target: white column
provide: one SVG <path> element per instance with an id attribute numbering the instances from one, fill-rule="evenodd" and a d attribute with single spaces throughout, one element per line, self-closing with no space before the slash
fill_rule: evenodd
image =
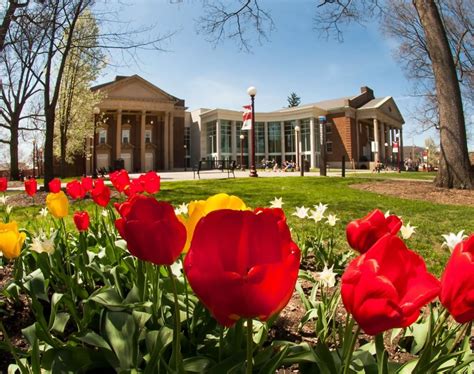
<path id="1" fill-rule="evenodd" d="M 217 120 L 216 123 L 216 149 L 215 151 L 217 155 L 217 160 L 221 160 L 221 125 L 220 120 Z"/>
<path id="2" fill-rule="evenodd" d="M 399 132 L 400 142 L 400 146 L 399 150 L 400 154 L 400 161 L 403 165 L 404 161 L 403 143 L 403 131 L 401 126 Z"/>
<path id="3" fill-rule="evenodd" d="M 380 143 L 379 147 L 380 153 L 381 162 L 384 163 L 385 161 L 385 125 L 382 121 L 380 124 L 380 131 L 381 129 L 380 138 Z"/>
<path id="4" fill-rule="evenodd" d="M 237 141 L 240 141 L 240 139 L 237 139 L 236 121 L 231 121 L 231 146 L 232 160 L 237 160 Z"/>
<path id="5" fill-rule="evenodd" d="M 120 109 L 118 110 L 117 111 L 116 131 L 116 158 L 117 159 L 119 159 L 121 155 L 122 132 L 122 110 Z"/>
<path id="6" fill-rule="evenodd" d="M 170 117 L 169 136 L 169 164 L 170 164 L 169 168 L 171 171 L 174 167 L 174 119 L 173 112 L 170 112 Z"/>
<path id="7" fill-rule="evenodd" d="M 312 116 L 310 119 L 310 148 L 311 152 L 310 161 L 310 167 L 312 168 L 316 168 L 315 146 L 315 141 L 314 136 L 315 138 L 314 118 Z"/>
<path id="8" fill-rule="evenodd" d="M 285 159 L 285 133 L 284 122 L 282 121 L 280 125 L 281 127 L 281 149 L 282 163 Z"/>
<path id="9" fill-rule="evenodd" d="M 379 152 L 377 152 L 377 150 L 379 146 L 379 131 L 378 120 L 374 118 L 373 121 L 374 134 L 375 148 L 376 151 L 374 153 L 374 162 L 376 162 L 376 164 L 379 160 Z"/>
<path id="10" fill-rule="evenodd" d="M 264 122 L 264 147 L 265 159 L 268 160 L 269 158 L 269 147 L 268 140 L 269 142 L 268 135 L 268 123 L 266 122 Z"/>
<path id="11" fill-rule="evenodd" d="M 144 109 L 141 114 L 140 138 L 140 168 L 142 172 L 146 172 L 145 167 L 146 167 L 145 162 L 145 149 L 146 147 L 145 142 L 145 138 L 146 118 L 146 112 Z"/>
<path id="12" fill-rule="evenodd" d="M 165 170 L 169 170 L 169 120 L 170 114 L 169 112 L 165 112 L 164 125 L 164 132 L 163 136 L 164 136 L 163 142 L 164 148 L 163 152 L 164 156 L 164 165 L 163 165 Z"/>
<path id="13" fill-rule="evenodd" d="M 360 160 L 360 124 L 358 120 L 356 118 L 355 122 L 356 140 L 356 150 L 355 155 L 356 159 L 354 161 L 355 167 L 358 167 L 358 163 Z"/>

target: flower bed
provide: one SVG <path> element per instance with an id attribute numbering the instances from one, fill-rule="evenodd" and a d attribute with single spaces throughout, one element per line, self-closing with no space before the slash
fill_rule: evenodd
<path id="1" fill-rule="evenodd" d="M 312 230 L 292 231 L 287 223 L 282 199 L 275 198 L 268 207 L 249 208 L 239 197 L 220 194 L 176 207 L 153 197 L 160 189 L 159 177 L 153 172 L 132 181 L 124 170 L 109 176 L 121 199 L 113 208 L 110 203 L 111 190 L 100 180 L 85 179 L 67 183 L 66 192 L 74 201 L 90 196 L 97 205 L 93 214 L 75 210 L 56 180 L 51 185 L 42 216 L 28 227 L 19 228 L 15 222 L 10 222 L 10 209 L 2 208 L 4 223 L 0 223 L 0 248 L 5 262 L 14 263 L 13 280 L 2 290 L 9 303 L 28 300 L 35 322 L 21 330 L 29 346 L 24 351 L 9 339 L 2 319 L 0 326 L 4 338 L 0 346 L 14 357 L 9 370 L 24 372 L 84 372 L 90 370 L 161 372 L 247 372 L 272 373 L 284 366 L 310 373 L 399 372 L 469 372 L 472 360 L 469 342 L 474 306 L 471 302 L 471 253 L 474 249 L 474 237 L 466 238 L 461 233 L 444 238 L 454 252 L 440 281 L 429 273 L 421 257 L 408 249 L 406 242 L 417 229 L 396 216 L 375 211 L 347 225 L 347 239 L 354 252 L 345 253 L 337 250 L 336 231 L 340 229 L 337 216 L 327 211 L 327 206 L 321 203 L 312 208 L 294 207 L 294 216 L 315 222 Z M 272 328 L 280 312 L 294 295 L 295 289 L 304 309 L 299 328 L 310 325 L 314 340 L 297 342 L 272 338 Z M 398 351 L 407 352 L 405 362 L 389 360 L 385 346 L 396 337 Z M 66 229 L 64 218 L 73 215 L 75 230 Z M 37 192 L 34 182 L 27 182 L 26 191 L 31 197 Z M 348 312 L 342 317 L 342 304 Z"/>

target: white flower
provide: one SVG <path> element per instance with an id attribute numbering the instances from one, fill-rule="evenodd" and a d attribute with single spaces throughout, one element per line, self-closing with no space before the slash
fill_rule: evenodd
<path id="1" fill-rule="evenodd" d="M 322 216 L 324 216 L 325 211 L 327 210 L 328 206 L 327 204 L 322 204 L 321 201 L 318 205 L 314 205 L 315 211 L 319 213 Z"/>
<path id="2" fill-rule="evenodd" d="M 3 196 L 0 196 L 0 204 L 2 205 L 6 205 L 8 198 L 9 197 L 5 195 L 1 195 Z"/>
<path id="3" fill-rule="evenodd" d="M 384 215 L 386 219 L 387 218 L 390 216 L 390 210 L 387 210 Z"/>
<path id="4" fill-rule="evenodd" d="M 443 246 L 447 246 L 451 252 L 452 252 L 456 245 L 463 241 L 463 240 L 468 236 L 464 235 L 464 230 L 462 230 L 456 234 L 452 233 L 450 233 L 447 235 L 442 235 L 445 240 L 445 242 L 441 245 Z"/>
<path id="5" fill-rule="evenodd" d="M 8 216 L 11 212 L 13 207 L 11 205 L 7 205 L 6 208 L 6 213 Z"/>
<path id="6" fill-rule="evenodd" d="M 108 217 L 108 213 L 106 209 L 103 209 L 101 213 L 102 216 L 106 218 Z"/>
<path id="7" fill-rule="evenodd" d="M 45 207 L 44 207 L 40 210 L 39 215 L 39 216 L 44 217 L 46 217 L 48 214 L 48 209 Z"/>
<path id="8" fill-rule="evenodd" d="M 329 224 L 331 226 L 335 226 L 337 221 L 339 220 L 336 215 L 329 214 L 327 218 L 327 224 Z"/>
<path id="9" fill-rule="evenodd" d="M 324 218 L 324 216 L 322 212 L 317 210 L 311 210 L 311 215 L 307 218 L 313 219 L 315 222 L 316 223 L 320 221 Z"/>
<path id="10" fill-rule="evenodd" d="M 333 265 L 332 267 L 328 269 L 326 264 L 322 272 L 317 272 L 316 275 L 316 280 L 320 281 L 324 286 L 329 287 L 334 287 L 336 282 L 336 273 L 333 272 Z"/>
<path id="11" fill-rule="evenodd" d="M 415 231 L 416 227 L 415 226 L 411 226 L 409 222 L 408 223 L 405 227 L 405 225 L 402 225 L 400 230 L 401 232 L 402 238 L 405 239 L 405 240 L 410 238 Z"/>
<path id="12" fill-rule="evenodd" d="M 296 216 L 301 219 L 308 217 L 308 214 L 309 208 L 305 208 L 304 206 L 300 207 L 296 207 L 296 212 L 292 214 L 292 215 Z"/>
<path id="13" fill-rule="evenodd" d="M 275 197 L 273 201 L 270 202 L 270 208 L 279 208 L 281 209 L 284 202 L 282 201 L 282 197 L 278 198 Z"/>
<path id="14" fill-rule="evenodd" d="M 55 249 L 54 244 L 54 237 L 49 238 L 49 239 L 42 237 L 34 237 L 30 249 L 38 253 L 42 253 L 44 252 L 50 254 L 54 253 Z"/>
<path id="15" fill-rule="evenodd" d="M 188 213 L 188 205 L 187 203 L 183 203 L 177 207 L 174 211 L 176 216 L 180 215 L 184 215 Z"/>

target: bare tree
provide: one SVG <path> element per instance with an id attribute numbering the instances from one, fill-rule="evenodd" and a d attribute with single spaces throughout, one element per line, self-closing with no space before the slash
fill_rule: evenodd
<path id="1" fill-rule="evenodd" d="M 448 40 L 449 25 L 443 24 L 436 0 L 411 0 L 426 43 L 426 49 L 436 88 L 436 101 L 439 113 L 441 159 L 439 171 L 436 180 L 436 185 L 447 188 L 474 188 L 467 148 L 466 129 L 460 88 L 456 68 L 456 58 L 461 55 L 462 47 L 451 46 Z M 334 35 L 338 40 L 342 40 L 343 27 L 352 22 L 364 23 L 377 16 L 383 16 L 386 4 L 375 0 L 321 0 L 317 6 L 315 20 L 316 29 L 327 36 Z M 260 7 L 257 0 L 240 0 L 241 7 L 232 12 L 228 10 L 230 6 L 217 1 L 207 1 L 203 3 L 206 13 L 211 15 L 201 19 L 202 29 L 207 31 L 213 35 L 215 41 L 219 41 L 224 37 L 239 38 L 245 28 L 240 17 L 241 13 L 255 14 Z M 261 26 L 261 17 L 258 22 L 249 23 L 259 32 L 257 25 Z M 244 49 L 248 49 L 244 43 L 247 39 L 240 37 Z M 471 57 L 472 50 L 467 50 L 465 55 Z M 455 48 L 454 54 L 451 47 Z M 472 80 L 472 76 L 467 78 Z"/>
<path id="2" fill-rule="evenodd" d="M 19 179 L 18 147 L 20 132 L 37 130 L 36 126 L 29 127 L 25 123 L 34 123 L 27 120 L 39 114 L 34 111 L 28 111 L 26 107 L 29 100 L 39 92 L 39 80 L 42 72 L 37 73 L 39 56 L 43 47 L 44 38 L 38 37 L 38 29 L 28 24 L 28 20 L 20 14 L 17 22 L 9 28 L 6 38 L 7 43 L 4 52 L 0 58 L 2 74 L 5 78 L 1 88 L 2 110 L 0 114 L 3 120 L 0 124 L 0 128 L 6 130 L 8 138 L 0 139 L 0 143 L 8 144 L 10 148 L 10 179 L 15 180 Z M 15 43 L 8 43 L 14 39 Z M 20 13 L 26 11 L 22 9 Z"/>

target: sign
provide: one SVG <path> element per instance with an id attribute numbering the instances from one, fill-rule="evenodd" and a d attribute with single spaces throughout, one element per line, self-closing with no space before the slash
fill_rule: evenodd
<path id="1" fill-rule="evenodd" d="M 318 117 L 319 123 L 325 124 L 323 123 L 326 123 L 326 116 L 320 116 Z"/>
<path id="2" fill-rule="evenodd" d="M 244 110 L 243 117 L 243 125 L 241 130 L 251 130 L 252 126 L 252 106 L 250 105 L 245 105 L 247 106 L 243 106 Z"/>
<path id="3" fill-rule="evenodd" d="M 398 142 L 394 142 L 393 141 L 392 146 L 393 153 L 398 153 L 399 151 L 399 147 Z"/>

